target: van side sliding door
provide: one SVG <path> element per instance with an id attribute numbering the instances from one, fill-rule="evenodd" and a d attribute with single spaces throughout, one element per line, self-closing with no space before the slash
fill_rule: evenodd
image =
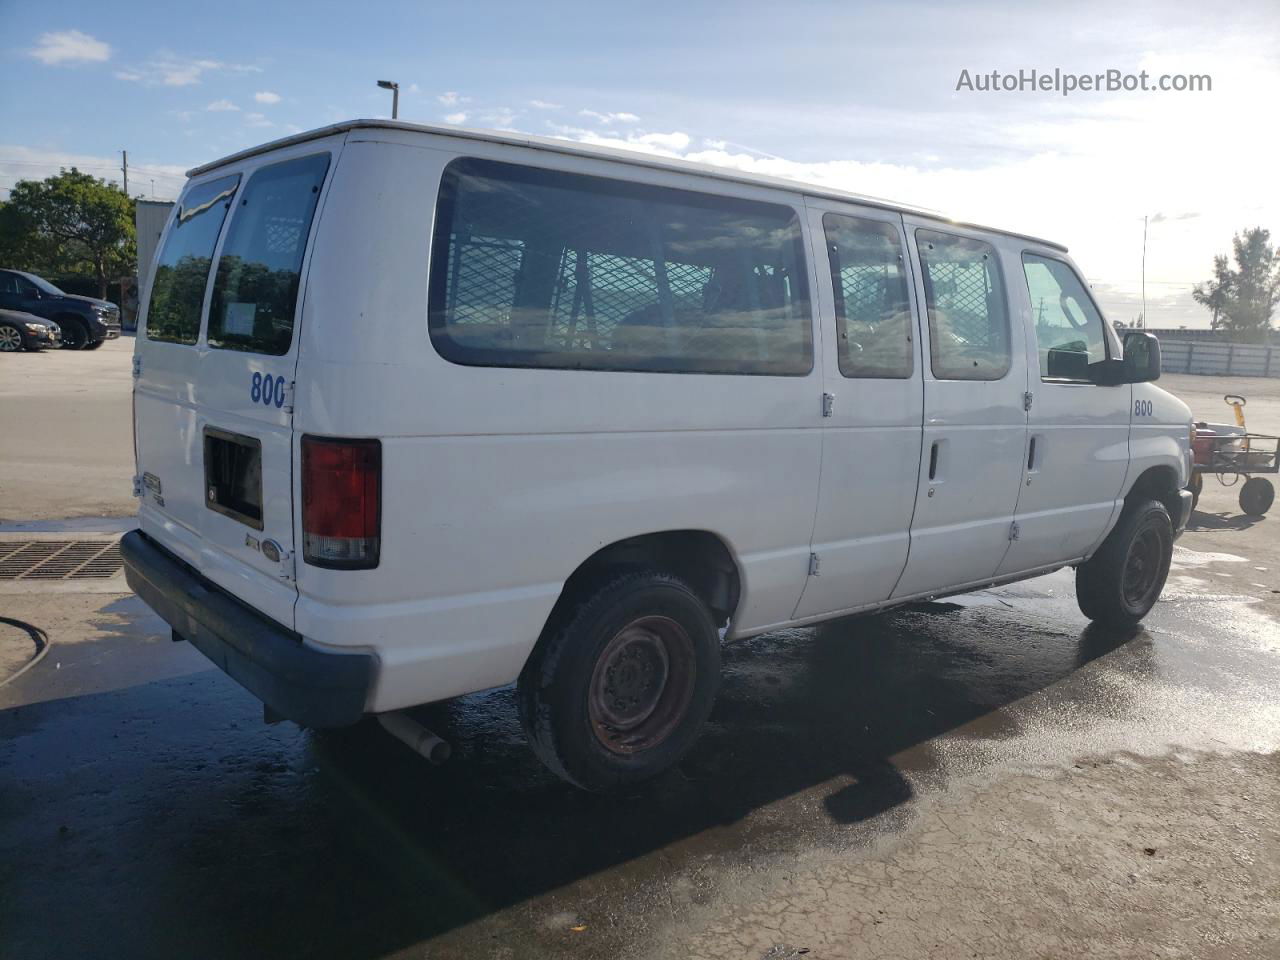
<path id="1" fill-rule="evenodd" d="M 812 548 L 817 561 L 816 576 L 810 576 L 795 613 L 796 619 L 856 609 L 888 600 L 906 563 L 920 457 L 923 402 L 920 343 L 915 311 L 915 298 L 901 218 L 898 213 L 807 197 L 808 216 L 815 257 L 816 292 L 821 330 L 824 391 L 829 395 L 829 416 L 824 417 L 822 468 Z"/>

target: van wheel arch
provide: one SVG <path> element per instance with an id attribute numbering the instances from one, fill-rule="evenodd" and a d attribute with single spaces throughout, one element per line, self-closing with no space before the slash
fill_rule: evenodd
<path id="1" fill-rule="evenodd" d="M 1137 479 L 1124 497 L 1126 510 L 1149 500 L 1157 500 L 1163 504 L 1171 517 L 1176 518 L 1182 509 L 1179 491 L 1177 484 L 1177 474 L 1173 467 L 1161 465 L 1149 467 Z"/>
<path id="2" fill-rule="evenodd" d="M 567 578 L 545 626 L 544 633 L 561 619 L 576 599 L 599 588 L 602 583 L 620 572 L 632 570 L 653 570 L 671 573 L 687 583 L 711 611 L 718 625 L 722 626 L 734 616 L 741 594 L 741 573 L 734 553 L 721 537 L 706 530 L 674 530 L 643 534 L 614 542 L 602 547 L 581 563 Z"/>

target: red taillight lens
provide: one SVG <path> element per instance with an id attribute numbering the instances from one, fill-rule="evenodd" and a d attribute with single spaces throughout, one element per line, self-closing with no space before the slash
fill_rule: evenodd
<path id="1" fill-rule="evenodd" d="M 380 547 L 380 504 L 381 446 L 379 440 L 354 440 L 303 436 L 301 443 L 302 475 L 302 514 L 304 561 L 311 565 L 341 569 L 364 569 L 378 566 Z"/>

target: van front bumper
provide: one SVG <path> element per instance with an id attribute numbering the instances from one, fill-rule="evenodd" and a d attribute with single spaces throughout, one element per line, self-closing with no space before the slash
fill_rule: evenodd
<path id="1" fill-rule="evenodd" d="M 1175 539 L 1183 533 L 1190 519 L 1193 508 L 1193 495 L 1191 491 L 1186 489 L 1179 490 L 1179 496 L 1181 508 L 1179 517 L 1173 518 L 1175 529 L 1174 533 Z"/>
<path id="2" fill-rule="evenodd" d="M 362 652 L 329 652 L 307 644 L 301 636 L 232 597 L 139 530 L 127 533 L 120 543 L 128 586 L 181 636 L 188 641 L 279 716 L 312 728 L 344 727 L 361 720 L 376 671 L 376 656 Z"/>

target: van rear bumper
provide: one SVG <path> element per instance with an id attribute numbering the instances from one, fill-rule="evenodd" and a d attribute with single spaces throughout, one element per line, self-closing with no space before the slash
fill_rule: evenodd
<path id="1" fill-rule="evenodd" d="M 235 599 L 137 529 L 126 534 L 120 543 L 128 585 L 177 632 L 278 715 L 305 726 L 320 728 L 348 726 L 361 719 L 375 675 L 376 659 L 372 653 L 333 653 L 308 645 L 301 636 Z"/>

